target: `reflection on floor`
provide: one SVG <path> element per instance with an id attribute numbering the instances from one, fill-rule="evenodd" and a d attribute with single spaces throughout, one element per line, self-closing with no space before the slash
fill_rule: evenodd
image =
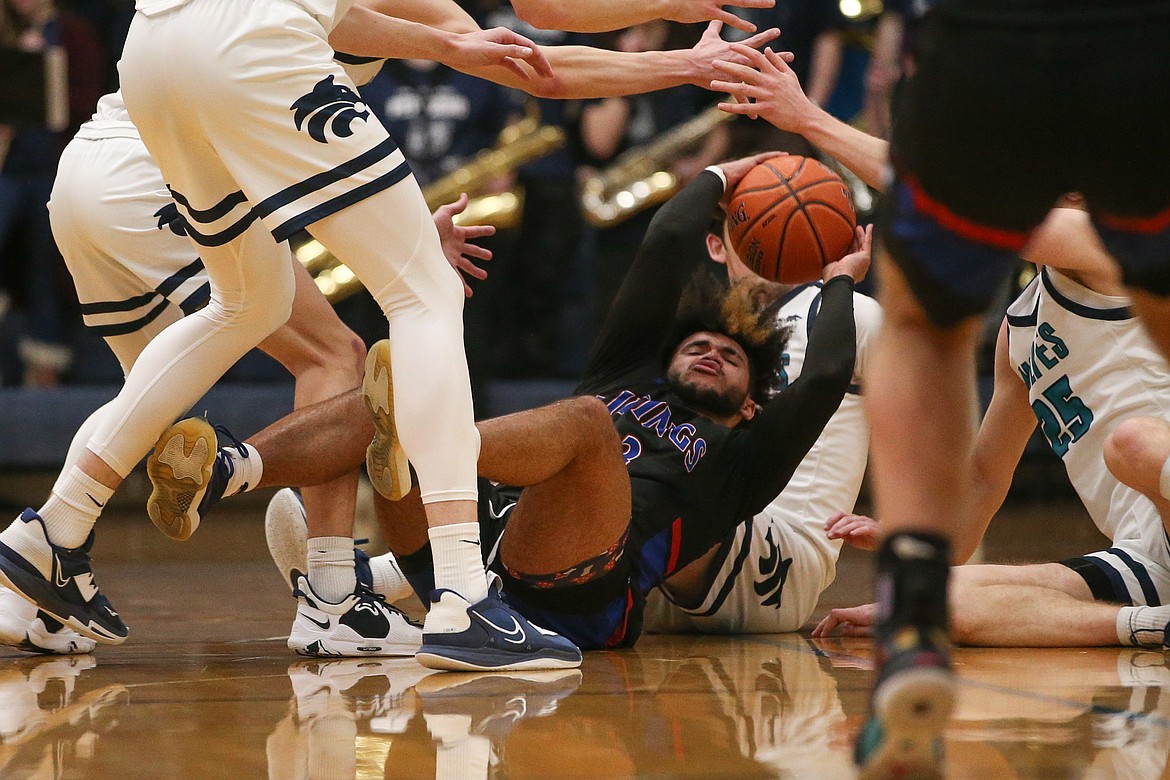
<path id="1" fill-rule="evenodd" d="M 854 778 L 849 746 L 864 716 L 872 673 L 868 640 L 814 642 L 803 635 L 728 637 L 648 636 L 632 651 L 588 654 L 581 670 L 493 675 L 433 673 L 409 659 L 304 660 L 293 657 L 283 645 L 294 607 L 263 551 L 262 527 L 252 517 L 226 518 L 184 549 L 143 532 L 137 519 L 104 526 L 94 565 L 100 581 L 132 628 L 129 642 L 86 656 L 59 658 L 0 652 L 0 778 L 255 778 L 285 779 L 418 778 L 445 780 L 492 778 L 701 777 Z M 948 778 L 1156 778 L 1166 774 L 1170 742 L 1170 673 L 1161 652 L 1117 648 L 1085 650 L 958 650 L 954 659 L 962 681 L 956 712 L 947 733 Z M 831 606 L 864 599 L 869 567 L 860 557 L 849 556 L 829 599 Z"/>

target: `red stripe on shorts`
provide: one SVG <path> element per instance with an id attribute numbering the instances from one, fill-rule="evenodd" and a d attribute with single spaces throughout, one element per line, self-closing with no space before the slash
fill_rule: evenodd
<path id="1" fill-rule="evenodd" d="M 1017 252 L 1024 246 L 1028 239 L 1029 233 L 989 227 L 956 214 L 941 202 L 932 198 L 924 191 L 916 178 L 906 175 L 903 182 L 911 194 L 914 206 L 917 211 L 931 218 L 947 230 L 963 238 L 1000 249 Z"/>
<path id="2" fill-rule="evenodd" d="M 1124 217 L 1102 214 L 1094 214 L 1094 219 L 1103 225 L 1111 229 L 1123 232 L 1147 235 L 1155 235 L 1170 229 L 1170 209 L 1148 217 Z"/>

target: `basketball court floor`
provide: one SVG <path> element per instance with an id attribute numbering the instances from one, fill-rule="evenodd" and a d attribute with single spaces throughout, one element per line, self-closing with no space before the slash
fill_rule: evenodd
<path id="1" fill-rule="evenodd" d="M 588 654 L 580 671 L 486 675 L 432 673 L 409 659 L 308 660 L 295 657 L 283 646 L 295 606 L 263 548 L 262 503 L 213 516 L 188 544 L 174 544 L 153 530 L 142 513 L 127 509 L 102 521 L 94 557 L 99 581 L 132 629 L 128 642 L 81 657 L 44 657 L 0 651 L 0 778 L 272 778 L 417 778 L 459 780 L 486 778 L 715 777 L 854 778 L 849 747 L 864 718 L 872 671 L 869 640 L 814 642 L 806 634 L 735 637 L 646 636 L 634 650 Z M 1110 648 L 1025 650 L 959 649 L 954 658 L 961 681 L 957 708 L 947 733 L 948 778 L 1170 778 L 1170 674 L 1161 651 Z M 1025 561 L 1099 548 L 1101 542 L 1074 501 L 1063 500 L 1001 512 L 987 546 L 988 559 Z M 821 608 L 858 603 L 868 597 L 869 562 L 863 553 L 847 553 Z"/>

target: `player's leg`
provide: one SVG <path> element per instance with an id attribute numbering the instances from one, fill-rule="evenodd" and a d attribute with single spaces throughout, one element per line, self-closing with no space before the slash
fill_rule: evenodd
<path id="1" fill-rule="evenodd" d="M 1104 450 L 1105 462 L 1110 471 L 1118 480 L 1141 493 L 1152 501 L 1156 507 L 1164 525 L 1170 534 L 1170 422 L 1158 418 L 1142 417 L 1127 419 L 1118 425 L 1106 440 Z"/>
<path id="2" fill-rule="evenodd" d="M 1170 606 L 1164 606 L 1163 595 L 1168 593 L 1167 569 L 1132 547 L 1116 547 L 1058 563 L 1017 566 L 991 565 L 960 566 L 954 569 L 950 597 L 955 640 L 964 644 L 988 646 L 1096 646 L 1135 645 L 1164 647 L 1170 619 Z"/>
<path id="3" fill-rule="evenodd" d="M 1067 566 L 1057 563 L 1019 566 L 1001 565 L 973 565 L 956 567 L 952 572 L 950 600 L 953 637 L 957 643 L 984 646 L 1105 646 L 1118 644 L 1116 621 L 1120 605 L 1094 601 L 1093 594 L 1083 578 Z"/>
<path id="4" fill-rule="evenodd" d="M 989 305 L 1033 227 L 1040 222 L 1060 194 L 1059 185 L 1044 180 L 1064 162 L 1063 151 L 1051 144 L 1039 152 L 1026 142 L 1047 137 L 1042 102 L 1029 96 L 1050 93 L 1046 68 L 1033 66 L 1027 57 L 1035 51 L 1016 30 L 965 26 L 937 14 L 925 23 L 918 66 L 899 100 L 891 156 L 898 176 L 888 195 L 878 259 L 884 320 L 867 379 L 867 412 L 873 428 L 871 446 L 877 514 L 887 534 L 877 561 L 878 623 L 875 634 L 879 666 L 872 702 L 873 716 L 859 739 L 857 756 L 865 777 L 887 777 L 899 771 L 941 772 L 941 735 L 954 698 L 947 649 L 946 588 L 951 527 L 963 521 L 969 506 L 967 484 L 976 417 L 974 355 L 978 333 L 976 316 Z M 1008 96 L 990 87 L 989 68 L 1014 82 Z M 1021 142 L 988 148 L 984 142 L 1002 132 L 1022 136 Z"/>

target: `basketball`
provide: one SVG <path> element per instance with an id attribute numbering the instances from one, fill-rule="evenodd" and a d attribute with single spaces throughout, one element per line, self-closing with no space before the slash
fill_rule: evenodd
<path id="1" fill-rule="evenodd" d="M 752 271 L 767 279 L 788 284 L 802 284 L 820 279 L 825 265 L 837 261 L 847 254 L 854 237 L 856 218 L 847 186 L 837 174 L 816 160 L 800 156 L 779 156 L 759 164 L 742 179 L 732 196 L 728 211 L 728 231 L 734 250 Z"/>

